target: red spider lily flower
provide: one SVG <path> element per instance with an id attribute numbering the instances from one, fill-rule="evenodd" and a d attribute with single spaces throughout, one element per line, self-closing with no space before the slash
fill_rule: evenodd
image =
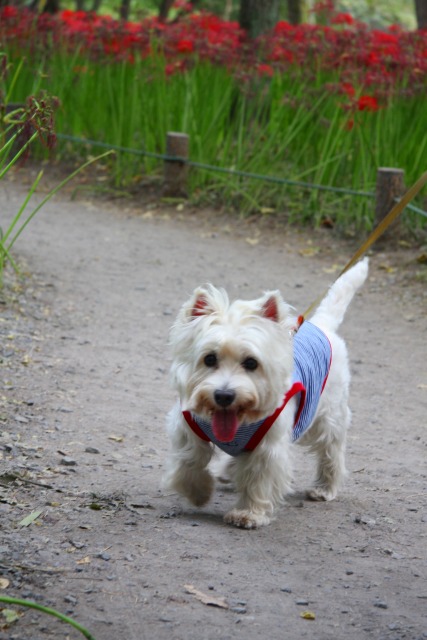
<path id="1" fill-rule="evenodd" d="M 190 53 L 194 51 L 194 43 L 190 40 L 186 39 L 183 39 L 179 40 L 176 46 L 176 50 L 180 53 Z"/>
<path id="2" fill-rule="evenodd" d="M 363 95 L 358 98 L 357 104 L 357 109 L 360 111 L 377 111 L 380 107 L 377 100 L 374 96 Z"/>
<path id="3" fill-rule="evenodd" d="M 17 17 L 18 13 L 18 9 L 14 6 L 6 5 L 2 10 L 2 16 L 5 20 L 6 19 L 14 17 Z"/>
<path id="4" fill-rule="evenodd" d="M 353 85 L 347 82 L 343 82 L 340 86 L 341 92 L 352 98 L 355 94 L 355 89 Z"/>
<path id="5" fill-rule="evenodd" d="M 257 68 L 258 75 L 263 76 L 272 77 L 274 74 L 274 68 L 267 64 L 259 64 L 258 63 Z"/>
<path id="6" fill-rule="evenodd" d="M 331 23 L 335 25 L 354 25 L 355 21 L 353 17 L 348 13 L 338 13 L 332 18 Z"/>

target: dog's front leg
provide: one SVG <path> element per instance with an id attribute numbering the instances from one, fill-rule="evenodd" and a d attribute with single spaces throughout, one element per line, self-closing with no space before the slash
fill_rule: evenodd
<path id="1" fill-rule="evenodd" d="M 290 491 L 292 478 L 289 459 L 285 448 L 277 446 L 273 450 L 269 447 L 265 447 L 261 444 L 255 451 L 243 454 L 236 459 L 234 465 L 234 479 L 239 496 L 236 506 L 225 515 L 224 522 L 246 529 L 252 529 L 269 524 L 275 508 L 283 499 L 284 495 Z"/>
<path id="2" fill-rule="evenodd" d="M 195 506 L 202 506 L 208 502 L 212 494 L 214 486 L 214 478 L 207 468 L 213 452 L 213 446 L 209 443 L 202 440 L 192 432 L 182 417 L 180 408 L 174 407 L 168 417 L 168 431 L 171 443 L 171 450 L 166 463 L 166 469 L 163 481 L 164 489 L 175 491 L 186 497 Z"/>

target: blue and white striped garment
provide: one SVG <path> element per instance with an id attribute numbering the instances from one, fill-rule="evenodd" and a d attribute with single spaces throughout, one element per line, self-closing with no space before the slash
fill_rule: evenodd
<path id="1" fill-rule="evenodd" d="M 294 441 L 302 436 L 313 422 L 323 390 L 327 380 L 332 359 L 332 349 L 329 339 L 317 326 L 305 321 L 296 334 L 294 340 L 294 365 L 293 382 L 301 382 L 305 390 L 305 398 L 302 391 L 293 431 L 293 437 Z"/>
<path id="2" fill-rule="evenodd" d="M 253 450 L 260 442 L 291 398 L 296 395 L 298 401 L 293 432 L 294 442 L 303 435 L 312 423 L 315 416 L 323 389 L 327 379 L 332 358 L 332 351 L 330 343 L 327 337 L 318 327 L 306 321 L 302 325 L 294 337 L 294 362 L 293 383 L 291 388 L 285 395 L 282 405 L 270 416 L 254 423 L 240 425 L 234 439 L 229 442 L 222 442 L 216 439 L 210 423 L 196 415 L 186 411 L 182 413 L 190 428 L 201 438 L 211 442 L 230 455 L 236 456 L 243 452 Z"/>

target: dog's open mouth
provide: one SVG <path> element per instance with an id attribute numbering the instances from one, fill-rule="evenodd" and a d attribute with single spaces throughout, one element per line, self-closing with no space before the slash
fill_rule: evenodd
<path id="1" fill-rule="evenodd" d="M 229 409 L 221 409 L 213 412 L 212 417 L 212 429 L 215 437 L 218 441 L 226 443 L 227 442 L 231 442 L 235 437 L 239 424 L 237 412 Z"/>

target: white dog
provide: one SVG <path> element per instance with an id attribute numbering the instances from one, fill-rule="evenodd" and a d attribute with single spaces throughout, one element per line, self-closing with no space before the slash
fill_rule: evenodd
<path id="1" fill-rule="evenodd" d="M 224 517 L 227 523 L 249 529 L 268 524 L 275 508 L 291 490 L 292 474 L 290 455 L 294 441 L 306 446 L 317 455 L 317 478 L 307 497 L 316 500 L 333 500 L 346 473 L 344 456 L 347 431 L 351 417 L 348 402 L 350 376 L 346 348 L 343 340 L 335 333 L 354 294 L 367 278 L 368 262 L 366 258 L 341 276 L 330 289 L 310 322 L 304 322 L 297 332 L 293 331 L 295 321 L 288 306 L 276 291 L 266 293 L 258 300 L 229 302 L 226 292 L 211 285 L 197 289 L 182 308 L 171 331 L 171 342 L 173 351 L 172 380 L 180 398 L 168 417 L 168 430 L 172 448 L 166 466 L 165 487 L 183 495 L 198 507 L 207 503 L 213 493 L 214 479 L 208 467 L 216 445 L 231 456 L 227 469 L 238 493 L 237 505 Z"/>

